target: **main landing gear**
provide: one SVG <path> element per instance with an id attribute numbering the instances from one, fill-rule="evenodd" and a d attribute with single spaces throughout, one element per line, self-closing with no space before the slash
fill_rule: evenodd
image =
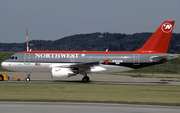
<path id="1" fill-rule="evenodd" d="M 27 80 L 27 82 L 30 81 L 30 76 L 31 72 L 26 72 L 27 74 L 26 82 Z"/>
<path id="2" fill-rule="evenodd" d="M 83 76 L 82 81 L 82 82 L 86 83 L 89 82 L 89 78 L 90 79 L 87 75 L 87 73 L 83 73 L 84 78 Z"/>

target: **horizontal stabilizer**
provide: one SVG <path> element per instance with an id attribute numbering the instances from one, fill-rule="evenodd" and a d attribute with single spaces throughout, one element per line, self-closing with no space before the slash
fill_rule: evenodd
<path id="1" fill-rule="evenodd" d="M 164 56 L 154 56 L 150 57 L 150 60 L 153 62 L 157 62 L 162 60 L 166 60 L 167 61 L 173 58 L 175 56 L 171 55 L 168 55 Z"/>

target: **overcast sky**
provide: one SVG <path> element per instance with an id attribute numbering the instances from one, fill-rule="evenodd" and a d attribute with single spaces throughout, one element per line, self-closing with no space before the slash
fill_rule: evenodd
<path id="1" fill-rule="evenodd" d="M 29 30 L 29 40 L 56 40 L 68 36 L 76 34 L 81 34 L 98 32 L 121 33 L 131 34 L 135 33 L 148 32 L 153 32 L 160 26 L 163 21 L 168 20 L 176 20 L 173 32 L 180 33 L 180 0 L 0 0 L 0 42 L 10 43 L 14 42 L 18 43 L 26 41 L 26 28 L 30 29 Z"/>

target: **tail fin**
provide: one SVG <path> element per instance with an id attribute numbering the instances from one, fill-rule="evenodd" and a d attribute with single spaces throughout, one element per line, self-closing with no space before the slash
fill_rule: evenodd
<path id="1" fill-rule="evenodd" d="M 155 52 L 153 53 L 167 53 L 170 40 L 174 25 L 175 21 L 164 21 L 161 25 L 154 33 L 147 41 L 139 50 L 136 51 L 146 53 L 148 52 L 149 53 Z"/>

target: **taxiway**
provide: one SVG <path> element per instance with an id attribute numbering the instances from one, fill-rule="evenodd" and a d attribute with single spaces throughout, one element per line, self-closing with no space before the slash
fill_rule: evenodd
<path id="1" fill-rule="evenodd" d="M 180 81 L 180 79 L 174 78 L 147 78 L 137 77 L 133 77 L 126 75 L 117 75 L 99 74 L 90 74 L 88 75 L 90 78 L 90 83 L 102 84 L 143 84 L 160 85 L 180 85 L 180 82 L 174 82 L 176 81 Z M 29 82 L 71 82 L 82 83 L 81 79 L 82 79 L 83 76 L 81 75 L 79 75 L 67 78 L 68 79 L 55 80 L 51 79 L 51 73 L 47 72 L 48 73 L 43 72 L 43 73 L 38 72 L 40 73 L 35 72 L 37 73 L 31 73 L 31 81 Z M 0 72 L 0 73 L 4 73 L 8 75 L 11 78 L 26 78 L 26 76 L 27 76 L 25 72 Z M 20 81 L 10 80 L 6 82 L 26 82 L 25 80 Z M 163 81 L 166 80 L 168 81 Z M 5 82 L 7 81 L 3 81 Z"/>
<path id="2" fill-rule="evenodd" d="M 180 109 L 180 107 L 170 106 L 164 106 L 146 105 L 134 105 L 116 104 L 110 104 L 92 103 L 73 103 L 49 102 L 0 102 L 0 112 L 3 113 L 179 113 Z"/>

